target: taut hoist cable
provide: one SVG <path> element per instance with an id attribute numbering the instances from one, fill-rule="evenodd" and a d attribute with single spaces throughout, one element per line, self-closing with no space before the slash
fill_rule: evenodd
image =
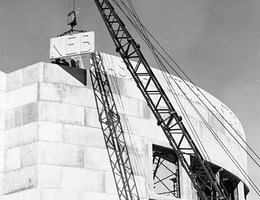
<path id="1" fill-rule="evenodd" d="M 152 52 L 153 50 L 154 52 L 154 45 L 152 50 L 151 48 L 151 44 L 149 40 L 149 39 L 145 38 L 147 42 L 147 40 L 149 41 L 148 44 L 148 45 Z M 249 152 L 248 152 L 243 148 L 247 153 L 250 157 L 251 156 Z M 175 65 L 179 67 L 175 61 L 174 60 L 172 61 L 176 64 Z M 239 164 L 240 163 L 236 163 L 239 165 L 237 166 L 234 162 L 234 164 L 238 167 L 239 166 L 242 167 Z M 196 85 L 189 79 L 191 82 L 192 83 L 194 84 L 197 89 L 198 89 Z M 187 83 L 180 77 L 182 76 L 178 76 L 185 82 L 183 83 Z M 205 103 L 204 105 L 210 110 Z M 220 144 L 224 150 L 223 145 L 221 145 L 221 142 Z M 240 146 L 242 145 L 238 142 L 240 141 L 235 140 L 241 145 Z M 204 94 L 199 90 L 203 95 L 204 97 Z M 256 186 L 256 190 L 258 190 L 259 191 L 257 187 Z M 132 23 L 129 19 L 128 17 L 127 17 L 130 22 Z M 213 115 L 219 120 L 214 114 Z M 229 123 L 228 123 L 231 127 L 232 128 L 233 128 Z M 165 51 L 161 46 L 160 47 Z M 189 88 L 194 92 L 190 87 Z M 212 104 L 211 105 L 216 109 Z M 225 129 L 227 128 L 224 125 Z M 249 146 L 245 141 L 244 142 Z M 252 181 L 253 185 L 255 184 Z M 123 10 L 122 12 L 125 14 Z M 163 68 L 167 70 L 165 67 Z M 220 122 L 222 125 L 224 124 Z M 235 129 L 234 131 L 237 133 Z M 135 26 L 133 27 L 136 27 L 136 23 Z M 154 38 L 153 39 L 157 42 Z M 187 76 L 184 72 L 183 73 Z M 209 101 L 206 97 L 205 98 Z M 224 118 L 221 114 L 220 115 Z M 252 149 L 251 150 L 255 153 Z M 252 157 L 251 158 L 255 161 Z M 136 17 L 136 15 L 133 16 Z M 139 23 L 141 23 L 140 20 Z M 140 31 L 141 33 L 140 29 L 138 32 Z M 149 35 L 151 35 L 150 32 Z M 157 48 L 156 51 L 158 51 Z M 146 30 L 145 27 L 144 29 Z M 169 54 L 168 56 L 170 57 Z M 170 66 L 169 63 L 168 65 Z M 174 68 L 173 70 L 175 71 Z M 197 96 L 196 93 L 195 95 Z M 200 100 L 202 101 L 201 98 Z M 228 128 L 227 130 L 229 131 Z M 230 134 L 232 135 L 231 132 Z M 217 141 L 219 142 L 218 139 Z M 259 158 L 257 155 L 256 156 Z M 246 177 L 245 178 L 248 180 Z M 235 137 L 234 139 L 236 139 Z"/>
<path id="2" fill-rule="evenodd" d="M 123 5 L 125 6 L 132 19 L 134 18 L 139 22 L 134 22 L 130 20 L 130 19 L 123 10 L 117 2 L 116 4 L 135 28 L 136 30 L 139 26 L 135 24 L 140 24 L 143 30 L 149 34 L 156 43 L 171 60 L 178 68 L 188 79 L 196 88 L 202 95 L 212 107 L 213 109 L 217 111 L 217 112 L 231 128 L 246 145 L 259 160 L 260 160 L 260 158 L 256 153 L 249 145 L 240 135 L 233 127 L 225 118 L 216 108 L 194 83 L 188 76 L 173 59 L 159 43 L 152 35 L 142 24 L 136 15 L 132 13 L 128 7 L 122 2 Z M 249 156 L 255 163 L 259 168 L 260 166 L 260 165 L 246 149 L 245 147 L 241 145 L 241 144 L 225 126 L 212 111 L 205 103 L 194 91 L 186 82 L 181 76 L 170 64 L 156 48 L 151 43 L 146 45 L 151 45 L 154 47 L 153 48 L 167 64 L 178 76 L 188 87 L 197 97 L 203 104 L 222 125 L 228 132 L 233 138 Z M 147 39 L 145 35 L 140 29 L 138 30 L 137 30 L 139 34 L 143 34 L 143 36 L 140 36 L 145 40 L 147 40 L 148 36 Z M 164 70 L 168 72 L 170 75 L 170 73 L 166 67 L 164 65 Z"/>

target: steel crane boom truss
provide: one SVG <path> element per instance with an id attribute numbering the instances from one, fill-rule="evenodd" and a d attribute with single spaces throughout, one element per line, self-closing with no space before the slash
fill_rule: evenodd
<path id="1" fill-rule="evenodd" d="M 94 0 L 104 21 L 113 40 L 116 46 L 116 50 L 120 55 L 124 61 L 133 78 L 144 97 L 157 120 L 157 124 L 161 127 L 167 138 L 170 145 L 176 153 L 181 164 L 187 173 L 191 180 L 195 189 L 196 189 L 200 198 L 204 200 L 213 199 L 221 199 L 228 200 L 228 196 L 225 192 L 224 186 L 219 183 L 209 163 L 203 158 L 182 121 L 182 117 L 178 115 L 168 98 L 166 94 L 150 67 L 140 50 L 140 46 L 135 41 L 132 37 L 108 0 Z M 207 196 L 206 192 L 209 189 L 214 192 L 214 196 Z"/>
<path id="2" fill-rule="evenodd" d="M 140 200 L 138 193 L 133 171 L 130 160 L 122 127 L 119 114 L 117 110 L 110 86 L 109 84 L 107 75 L 104 70 L 102 60 L 99 52 L 91 53 L 91 63 L 90 61 L 91 68 L 90 73 L 94 94 L 98 112 L 100 124 L 102 129 L 109 158 L 118 194 L 120 200 Z"/>

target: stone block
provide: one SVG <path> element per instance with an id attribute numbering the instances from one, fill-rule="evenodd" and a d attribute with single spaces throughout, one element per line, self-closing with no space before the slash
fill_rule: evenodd
<path id="1" fill-rule="evenodd" d="M 162 127 L 157 126 L 157 122 L 155 118 L 151 118 L 150 120 L 145 120 L 141 122 L 145 125 L 143 127 L 139 126 L 138 127 L 141 131 L 140 130 L 141 134 L 146 133 L 145 137 L 147 137 L 151 140 L 155 142 L 155 144 L 163 144 L 163 146 L 168 146 L 169 143 L 164 133 L 161 128 Z"/>
<path id="2" fill-rule="evenodd" d="M 5 148 L 8 149 L 31 143 L 37 141 L 38 139 L 38 126 L 37 122 L 33 122 L 35 123 L 32 123 L 6 131 L 5 136 Z"/>
<path id="3" fill-rule="evenodd" d="M 6 118 L 5 122 L 6 130 L 12 129 L 13 128 L 18 127 L 22 125 L 22 109 L 20 108 L 17 109 L 9 111 L 6 112 Z"/>
<path id="4" fill-rule="evenodd" d="M 123 78 L 120 76 L 118 76 L 114 74 L 109 69 L 108 73 L 108 77 L 111 81 L 110 80 L 111 84 L 112 87 L 111 88 L 113 93 L 118 95 L 122 95 L 126 96 L 125 91 L 125 81 L 126 83 L 127 79 Z"/>
<path id="5" fill-rule="evenodd" d="M 57 165 L 61 165 L 62 163 L 62 144 L 58 143 L 43 142 L 39 142 L 39 163 L 44 164 Z"/>
<path id="6" fill-rule="evenodd" d="M 95 169 L 111 171 L 111 167 L 107 151 L 106 149 L 97 148 L 93 147 L 85 147 L 84 163 L 84 167 L 86 168 Z"/>
<path id="7" fill-rule="evenodd" d="M 30 199 L 37 200 L 41 200 L 41 194 L 39 190 L 35 189 L 27 189 L 29 190 L 24 190 L 13 193 L 8 194 L 3 196 L 0 196 L 0 200 L 32 200 Z"/>
<path id="8" fill-rule="evenodd" d="M 42 82 L 43 78 L 43 68 L 44 64 L 43 62 L 39 62 L 39 63 L 34 64 L 27 67 L 23 69 L 23 85 L 27 85 L 38 82 Z"/>
<path id="9" fill-rule="evenodd" d="M 31 103 L 27 105 L 23 106 L 22 111 L 22 123 L 23 125 L 34 122 L 38 120 L 38 114 L 39 116 L 38 109 L 38 102 L 34 102 L 36 103 Z"/>
<path id="10" fill-rule="evenodd" d="M 39 121 L 39 139 L 40 141 L 57 142 L 62 142 L 62 136 L 63 128 L 64 124 L 60 123 L 44 121 Z"/>
<path id="11" fill-rule="evenodd" d="M 6 91 L 10 91 L 14 90 L 23 86 L 23 69 L 19 69 L 21 70 L 18 70 L 8 74 L 7 77 Z"/>
<path id="12" fill-rule="evenodd" d="M 149 177 L 149 171 L 148 173 L 150 162 L 150 158 L 149 160 L 148 155 L 142 155 L 131 153 L 129 153 L 129 154 L 131 165 L 133 169 L 134 175 L 141 176 L 145 176 Z"/>
<path id="13" fill-rule="evenodd" d="M 6 109 L 9 110 L 17 108 L 34 102 L 37 101 L 38 93 L 38 85 L 39 84 L 35 83 L 11 91 L 6 94 Z M 21 97 L 23 98 L 20 98 Z"/>
<path id="14" fill-rule="evenodd" d="M 47 121 L 57 122 L 82 125 L 84 124 L 84 107 L 72 105 L 56 103 L 52 102 L 40 102 L 40 120 Z"/>
<path id="15" fill-rule="evenodd" d="M 62 171 L 61 170 L 61 166 L 47 165 L 39 165 L 38 168 L 38 187 L 41 188 L 61 188 L 61 175 Z"/>
<path id="16" fill-rule="evenodd" d="M 40 86 L 40 100 L 47 101 L 51 101 L 75 105 L 86 106 L 88 101 L 88 95 L 87 91 L 88 91 L 86 87 L 81 87 L 56 83 L 41 83 Z"/>
<path id="17" fill-rule="evenodd" d="M 1 71 L 0 72 L 0 91 L 6 91 L 7 76 L 7 74 Z"/>
<path id="18" fill-rule="evenodd" d="M 199 112 L 203 117 L 203 118 L 207 120 L 208 118 L 208 109 L 205 108 L 205 107 L 198 103 L 194 103 L 195 107 L 197 108 Z M 199 117 L 195 118 L 198 119 L 202 121 L 201 118 L 197 118 Z"/>
<path id="19" fill-rule="evenodd" d="M 63 97 L 60 90 L 59 91 L 59 87 L 63 87 L 61 86 L 67 87 L 65 86 L 69 87 L 68 85 L 64 85 L 57 83 L 47 82 L 43 82 L 39 84 L 39 100 L 46 101 L 50 101 L 57 102 L 61 103 L 61 100 Z"/>
<path id="20" fill-rule="evenodd" d="M 4 169 L 5 163 L 5 151 L 1 150 L 0 151 L 0 174 L 3 173 L 5 168 Z M 1 179 L 3 177 L 0 177 L 0 181 Z"/>
<path id="21" fill-rule="evenodd" d="M 10 149 L 15 147 L 19 147 L 21 145 L 20 141 L 21 135 L 21 131 L 22 131 L 21 127 L 16 127 L 18 128 L 11 129 L 7 131 L 6 130 L 5 137 L 5 149 Z"/>
<path id="22" fill-rule="evenodd" d="M 80 168 L 62 167 L 62 188 L 65 189 L 73 190 L 78 191 L 101 192 L 105 192 L 106 183 L 105 180 L 105 174 L 103 171 L 97 170 L 92 170 L 88 169 Z"/>
<path id="23" fill-rule="evenodd" d="M 117 194 L 114 195 L 110 194 L 103 193 L 91 192 L 84 192 L 82 195 L 82 200 L 88 199 L 97 200 L 119 200 L 119 198 Z"/>
<path id="24" fill-rule="evenodd" d="M 117 191 L 115 182 L 112 172 L 106 172 L 105 175 L 105 193 L 110 194 L 117 195 Z"/>
<path id="25" fill-rule="evenodd" d="M 97 110 L 93 108 L 88 108 L 86 107 L 84 111 L 84 125 L 90 127 L 101 128 L 99 121 Z"/>
<path id="26" fill-rule="evenodd" d="M 148 199 L 149 197 L 148 195 L 149 191 L 148 184 L 146 178 L 146 177 L 139 176 L 135 176 L 135 179 L 138 190 L 139 195 L 141 198 Z"/>
<path id="27" fill-rule="evenodd" d="M 18 170 L 12 171 L 9 172 L 4 174 L 4 182 L 5 184 L 3 186 L 3 194 L 9 194 L 26 190 L 33 188 L 35 188 L 37 184 L 37 167 L 35 166 L 29 166 L 31 167 L 22 168 Z"/>
<path id="28" fill-rule="evenodd" d="M 162 129 L 158 126 L 157 127 L 157 123 L 154 117 L 147 119 L 136 117 L 125 115 L 121 115 L 121 122 L 123 126 L 123 129 L 127 134 L 136 135 L 154 140 L 158 142 L 159 141 L 167 142 L 168 143 L 166 140 L 167 140 L 163 133 Z"/>
<path id="29" fill-rule="evenodd" d="M 1 91 L 0 89 L 0 110 L 6 110 L 6 92 L 5 91 Z"/>
<path id="30" fill-rule="evenodd" d="M 6 118 L 5 122 L 6 130 L 7 130 L 18 127 L 22 125 L 23 125 L 34 122 L 38 120 L 38 102 L 34 102 L 18 108 L 13 110 L 7 111 L 6 114 Z"/>
<path id="31" fill-rule="evenodd" d="M 67 124 L 64 124 L 62 134 L 63 142 L 69 144 L 87 145 L 88 143 L 88 138 L 89 140 L 88 134 L 87 127 L 83 126 Z"/>
<path id="32" fill-rule="evenodd" d="M 20 146 L 20 141 L 21 131 L 22 131 L 21 127 L 19 127 L 17 128 L 11 129 L 7 131 L 6 130 L 5 137 L 5 148 L 8 149 L 9 149 Z"/>
<path id="33" fill-rule="evenodd" d="M 87 100 L 86 103 L 86 107 L 95 108 L 96 108 L 96 104 L 94 94 L 92 89 L 87 88 L 86 91 Z"/>
<path id="34" fill-rule="evenodd" d="M 16 170 L 20 168 L 21 168 L 22 164 L 21 166 L 21 148 L 19 147 L 15 147 L 17 148 L 13 148 L 6 151 L 6 165 L 5 170 L 8 171 Z"/>
<path id="35" fill-rule="evenodd" d="M 224 121 L 219 115 L 214 112 L 212 114 L 209 110 L 208 112 L 208 122 L 211 127 L 213 127 L 213 129 L 217 130 L 223 133 L 225 132 L 224 125 L 223 127 L 221 123 L 224 123 Z"/>
<path id="36" fill-rule="evenodd" d="M 75 144 L 93 147 L 105 148 L 105 144 L 103 135 L 101 129 L 88 127 L 84 126 L 72 125 L 68 124 L 64 124 L 63 129 L 63 133 L 62 131 L 63 137 L 63 142 L 66 143 L 71 144 Z"/>
<path id="37" fill-rule="evenodd" d="M 1 130 L 0 131 L 0 150 L 4 150 L 5 148 L 5 131 Z"/>
<path id="38" fill-rule="evenodd" d="M 142 110 L 141 108 L 141 114 L 142 118 L 149 119 L 152 117 L 153 117 L 153 115 L 151 109 L 150 109 L 145 101 L 141 101 L 140 104 L 141 102 L 141 106 Z"/>
<path id="39" fill-rule="evenodd" d="M 125 80 L 123 81 L 124 85 L 123 83 L 122 95 L 130 97 L 133 97 L 140 100 L 144 100 L 144 98 L 140 91 L 133 80 Z"/>
<path id="40" fill-rule="evenodd" d="M 125 137 L 126 143 L 128 147 L 128 151 L 134 153 L 141 155 L 147 155 L 148 153 L 148 145 L 147 138 L 134 135 L 130 134 L 125 134 Z"/>
<path id="41" fill-rule="evenodd" d="M 42 199 L 40 200 L 85 200 L 83 199 L 82 198 L 82 193 L 77 191 L 66 190 L 56 189 L 43 189 L 42 192 Z"/>
<path id="42" fill-rule="evenodd" d="M 138 117 L 142 117 L 142 101 L 139 100 L 134 98 L 123 96 L 114 95 L 115 102 L 119 113 L 127 114 L 128 115 Z"/>
<path id="43" fill-rule="evenodd" d="M 43 81 L 44 80 L 46 82 L 60 83 L 70 85 L 79 86 L 83 86 L 83 84 L 71 75 L 64 70 L 59 66 L 55 64 L 48 63 L 44 63 Z"/>
<path id="44" fill-rule="evenodd" d="M 3 183 L 4 185 L 3 180 L 3 174 L 4 173 L 0 172 L 0 200 L 2 200 L 1 196 L 3 195 Z"/>
<path id="45" fill-rule="evenodd" d="M 82 146 L 75 145 L 63 144 L 62 165 L 65 166 L 75 167 L 79 167 L 83 168 L 84 166 L 84 147 Z"/>
<path id="46" fill-rule="evenodd" d="M 0 111 L 0 130 L 5 130 L 5 119 L 6 119 L 5 115 L 5 111 L 1 110 Z"/>
<path id="47" fill-rule="evenodd" d="M 148 126 L 148 120 L 144 120 L 140 118 L 126 115 L 124 114 L 120 114 L 120 118 L 122 126 L 123 126 L 123 130 L 128 134 L 143 135 L 147 136 L 147 132 L 146 129 Z M 150 130 L 149 133 L 150 135 Z"/>
<path id="48" fill-rule="evenodd" d="M 32 143 L 38 141 L 38 122 L 32 122 L 34 123 L 27 124 L 22 126 L 21 128 L 20 141 L 20 145 L 24 145 Z"/>
<path id="49" fill-rule="evenodd" d="M 39 147 L 38 143 L 30 143 L 32 144 L 28 144 L 21 147 L 21 166 L 24 167 L 35 165 L 38 163 L 38 145 Z"/>

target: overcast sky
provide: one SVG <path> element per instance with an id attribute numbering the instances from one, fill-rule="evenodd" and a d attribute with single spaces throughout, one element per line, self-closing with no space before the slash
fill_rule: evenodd
<path id="1" fill-rule="evenodd" d="M 218 98 L 223 102 L 237 115 L 244 127 L 248 142 L 255 151 L 260 155 L 260 77 L 260 0 L 135 0 L 131 0 L 140 16 L 142 21 L 153 34 L 170 53 L 182 68 L 198 86 L 204 89 Z M 48 61 L 49 51 L 49 38 L 60 34 L 67 30 L 66 17 L 68 10 L 68 0 L 0 0 L 0 71 L 10 72 L 40 61 Z M 103 52 L 116 55 L 112 41 L 98 12 L 93 0 L 76 0 L 76 7 L 80 8 L 78 28 L 88 31 L 95 31 L 96 37 L 96 48 Z M 260 188 L 260 168 L 249 162 L 249 173 Z M 253 193 L 251 198 L 247 199 L 251 200 L 258 199 Z"/>

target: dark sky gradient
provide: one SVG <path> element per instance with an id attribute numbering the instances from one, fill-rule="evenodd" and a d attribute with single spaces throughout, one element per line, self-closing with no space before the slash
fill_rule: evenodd
<path id="1" fill-rule="evenodd" d="M 142 21 L 150 31 L 175 59 L 182 68 L 196 84 L 221 100 L 236 114 L 242 123 L 246 133 L 248 142 L 260 156 L 260 135 L 259 131 L 260 125 L 260 11 L 260 0 L 254 0 L 132 0 Z M 40 61 L 48 61 L 49 53 L 49 38 L 60 34 L 67 30 L 66 21 L 66 15 L 68 11 L 68 0 L 0 0 L 0 71 L 10 72 Z M 98 12 L 93 0 L 76 0 L 76 7 L 80 8 L 78 29 L 83 29 L 89 31 L 95 31 L 96 37 L 96 49 L 106 53 L 116 55 L 112 41 Z M 249 173 L 260 188 L 260 168 L 249 162 Z M 258 199 L 253 191 L 249 200 Z"/>

